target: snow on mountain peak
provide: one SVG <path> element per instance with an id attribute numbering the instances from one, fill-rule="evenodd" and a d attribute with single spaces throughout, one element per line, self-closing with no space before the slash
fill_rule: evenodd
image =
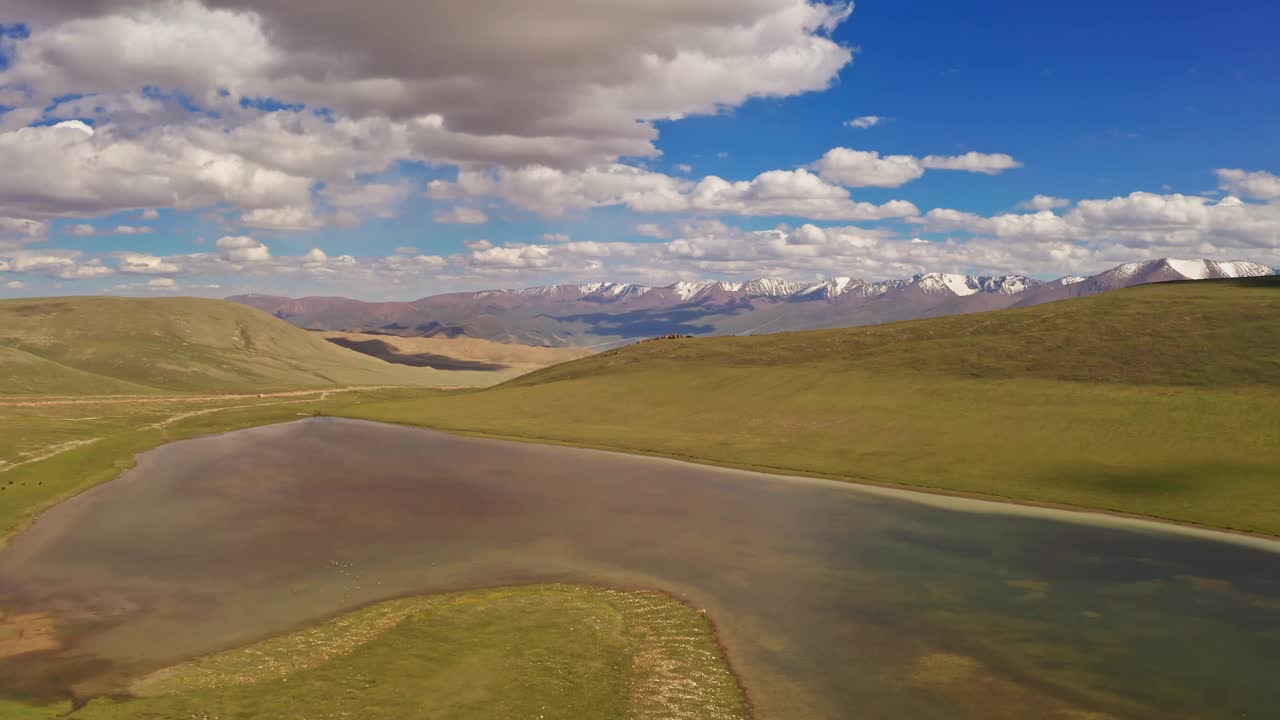
<path id="1" fill-rule="evenodd" d="M 829 300 L 837 298 L 847 292 L 852 285 L 862 283 L 848 276 L 832 277 L 822 282 L 804 287 L 796 291 L 795 295 L 808 296 L 812 295 L 823 297 Z"/>
<path id="2" fill-rule="evenodd" d="M 586 294 L 597 295 L 607 297 L 616 298 L 634 295 L 641 295 L 649 291 L 651 288 L 644 286 L 628 283 L 601 283 L 600 286 Z"/>
<path id="3" fill-rule="evenodd" d="M 673 291 L 674 294 L 682 300 L 687 300 L 695 295 L 703 289 L 704 284 L 684 281 L 680 281 L 675 283 L 667 288 Z"/>
<path id="4" fill-rule="evenodd" d="M 965 296 L 973 294 L 979 291 L 980 287 L 974 278 L 962 275 L 943 273 L 926 273 L 916 275 L 913 279 L 914 284 L 927 293 L 934 294 L 950 292 L 958 296 Z"/>
<path id="5" fill-rule="evenodd" d="M 969 278 L 972 280 L 976 280 L 982 292 L 987 293 L 1008 294 L 1016 294 L 1042 283 L 1039 281 L 1019 275 L 1007 275 L 1005 276 Z"/>
<path id="6" fill-rule="evenodd" d="M 776 297 L 793 295 L 805 287 L 801 284 L 778 278 L 760 278 L 744 282 L 740 289 L 744 293 L 750 296 L 765 296 Z"/>
<path id="7" fill-rule="evenodd" d="M 838 276 L 816 283 L 799 283 L 779 278 L 759 278 L 743 282 L 717 281 L 699 283 L 683 281 L 664 287 L 683 303 L 709 293 L 722 292 L 747 297 L 804 298 L 833 300 L 844 295 L 865 298 L 883 294 L 912 284 L 928 294 L 966 296 L 982 293 L 1013 295 L 1042 284 L 1042 281 L 1019 275 L 977 276 L 946 273 L 921 273 L 908 280 L 892 280 L 869 283 L 847 276 Z M 1201 259 L 1162 258 L 1143 262 L 1122 264 L 1095 276 L 1123 285 L 1134 279 L 1139 282 L 1147 281 L 1147 273 L 1160 273 L 1155 279 L 1198 279 L 1252 277 L 1277 274 L 1271 267 L 1250 261 L 1216 261 Z M 651 291 L 650 287 L 629 283 L 596 282 L 578 285 L 552 285 L 515 291 L 492 291 L 477 293 L 476 297 L 512 292 L 534 298 L 573 299 L 591 297 L 596 300 L 613 300 L 643 295 Z M 1052 282 L 1061 286 L 1075 285 L 1090 278 L 1068 275 Z"/>
<path id="8" fill-rule="evenodd" d="M 1208 264 L 1219 272 L 1223 277 L 1234 278 L 1267 276 L 1277 274 L 1275 270 L 1265 265 L 1249 261 L 1209 261 Z"/>
<path id="9" fill-rule="evenodd" d="M 1165 258 L 1162 263 L 1185 278 L 1197 280 L 1209 277 L 1210 273 L 1210 269 L 1207 261 L 1201 259 L 1191 260 L 1187 260 L 1171 258 Z"/>

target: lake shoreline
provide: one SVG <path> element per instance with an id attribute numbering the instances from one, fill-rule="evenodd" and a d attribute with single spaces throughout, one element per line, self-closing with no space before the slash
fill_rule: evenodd
<path id="1" fill-rule="evenodd" d="M 572 448 L 598 452 L 644 457 L 688 465 L 751 473 L 765 477 L 834 484 L 877 495 L 956 511 L 1018 515 L 1124 529 L 1166 532 L 1204 540 L 1225 542 L 1280 554 L 1280 537 L 1254 531 L 1208 525 L 1162 517 L 1101 508 L 1028 500 L 1003 496 L 916 485 L 911 485 L 776 467 L 733 463 L 643 449 L 591 444 L 559 439 L 502 434 L 459 428 L 451 428 L 337 415 L 320 417 L 425 430 L 472 438 Z"/>
<path id="2" fill-rule="evenodd" d="M 102 560 L 119 572 L 82 579 L 82 593 L 110 591 L 168 612 L 90 637 L 86 646 L 105 659 L 128 660 L 143 648 L 166 665 L 304 628 L 383 599 L 550 583 L 662 593 L 703 614 L 698 634 L 720 652 L 723 681 L 755 715 L 804 708 L 816 719 L 868 692 L 916 681 L 930 692 L 966 695 L 928 678 L 936 658 L 989 676 L 1011 708 L 1036 699 L 1078 709 L 1131 699 L 1100 682 L 1061 677 L 1046 685 L 1001 668 L 1021 666 L 1025 641 L 1006 624 L 1021 621 L 1070 661 L 1077 643 L 1112 643 L 1133 656 L 1133 681 L 1144 680 L 1142 654 L 1157 651 L 1142 630 L 1152 622 L 1140 596 L 1165 581 L 1174 582 L 1157 610 L 1177 620 L 1209 603 L 1223 619 L 1228 654 L 1259 657 L 1258 645 L 1229 624 L 1280 592 L 1268 578 L 1280 551 L 1273 540 L 1108 514 L 1046 508 L 659 456 L 344 417 L 338 412 L 187 438 L 135 456 L 135 471 L 100 483 L 64 511 L 39 517 L 41 529 L 14 548 L 0 572 L 31 597 L 55 589 L 106 546 L 116 549 Z M 899 669 L 867 668 L 889 684 L 859 688 L 839 676 L 867 659 L 867 647 Z M 198 533 L 203 539 L 182 540 L 185 525 L 223 529 L 231 516 L 267 534 Z M 194 609 L 201 612 L 187 639 L 173 643 L 163 637 L 166 624 Z M 288 611 L 247 623 L 234 611 L 240 604 L 269 602 Z M 211 609 L 178 590 L 198 575 L 220 601 Z M 1101 627 L 1098 612 L 1130 629 L 1116 639 L 1087 639 Z M 1156 709 L 1166 701 L 1138 682 L 1131 700 Z M 209 576 L 184 559 L 198 555 L 226 572 Z M 1010 631 L 1010 649 L 991 650 L 990 631 Z M 351 560 L 354 574 L 326 569 L 334 556 Z M 114 580 L 139 575 L 135 556 L 159 582 Z M 1105 663 L 1081 660 L 1081 670 L 1107 677 Z M 266 521 L 285 508 L 297 527 Z M 1034 607 L 1041 600 L 1061 620 L 1049 623 Z M 1129 582 L 1127 594 L 1109 595 L 1108 584 Z M 971 605 L 935 604 L 951 594 Z M 927 702 L 906 694 L 903 708 Z M 182 522 L 147 520 L 155 512 Z M 1241 707 L 1261 707 L 1248 695 Z M 1203 642 L 1184 642 L 1190 654 Z"/>

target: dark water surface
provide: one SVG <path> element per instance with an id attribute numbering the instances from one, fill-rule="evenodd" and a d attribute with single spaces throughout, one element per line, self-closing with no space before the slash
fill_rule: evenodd
<path id="1" fill-rule="evenodd" d="M 0 659 L 0 695 L 94 693 L 157 665 L 247 642 L 388 596 L 487 585 L 561 580 L 666 589 L 710 613 L 763 718 L 1280 718 L 1280 555 L 1273 548 L 1196 537 L 1106 518 L 1071 517 L 937 498 L 915 501 L 832 482 L 791 479 L 602 452 L 477 439 L 357 421 L 314 419 L 183 442 L 150 451 L 127 475 L 55 507 L 0 554 L 0 607 L 53 613 L 61 624 L 63 648 Z"/>

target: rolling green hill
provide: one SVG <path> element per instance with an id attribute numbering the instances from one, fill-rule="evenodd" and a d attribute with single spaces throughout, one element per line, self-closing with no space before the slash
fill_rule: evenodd
<path id="1" fill-rule="evenodd" d="M 1159 284 L 1029 308 L 865 327 L 764 336 L 650 341 L 538 371 L 485 391 L 359 405 L 348 414 L 456 430 L 656 453 L 706 461 L 1156 516 L 1280 535 L 1280 314 L 1280 278 Z"/>
<path id="2" fill-rule="evenodd" d="M 161 392 L 246 392 L 343 385 L 398 385 L 487 384 L 493 381 L 493 374 L 451 373 L 392 365 L 334 345 L 260 311 L 227 301 L 190 298 L 143 299 L 108 297 L 71 297 L 0 301 L 0 394 L 141 394 Z"/>

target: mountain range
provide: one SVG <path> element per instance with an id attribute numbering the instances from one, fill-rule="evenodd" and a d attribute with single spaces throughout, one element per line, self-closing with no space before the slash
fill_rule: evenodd
<path id="1" fill-rule="evenodd" d="M 871 282 L 840 276 L 816 283 L 800 283 L 772 277 L 740 282 L 677 283 L 661 287 L 609 282 L 442 294 L 407 302 L 368 302 L 341 297 L 292 298 L 257 294 L 231 296 L 229 300 L 256 307 L 301 327 L 317 330 L 361 331 L 410 337 L 471 337 L 528 345 L 603 348 L 657 335 L 737 335 L 850 326 L 1034 305 L 1154 282 L 1276 275 L 1272 268 L 1255 262 L 1165 259 L 1125 264 L 1089 277 L 1065 277 L 1046 282 L 1018 275 L 990 276 L 926 273 L 907 279 Z"/>

